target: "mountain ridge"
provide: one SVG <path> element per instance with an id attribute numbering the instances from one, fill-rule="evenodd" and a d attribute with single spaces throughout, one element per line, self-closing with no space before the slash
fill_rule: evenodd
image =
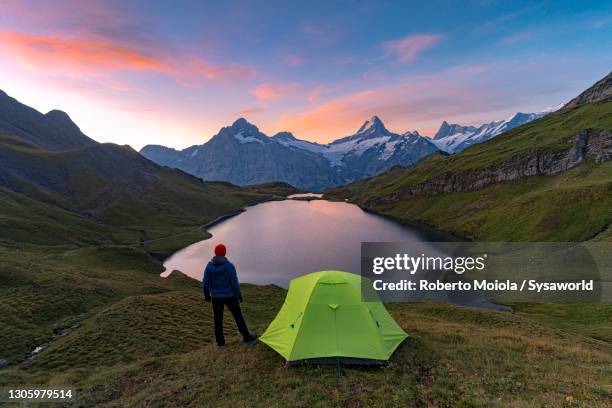
<path id="1" fill-rule="evenodd" d="M 85 135 L 65 112 L 58 110 L 52 110 L 44 114 L 16 100 L 0 89 L 0 130 L 9 133 L 13 133 L 30 142 L 46 150 L 53 151 L 59 151 L 95 145 L 97 142 Z"/>
<path id="2" fill-rule="evenodd" d="M 443 121 L 438 131 L 433 138 L 420 135 L 418 131 L 407 131 L 400 134 L 389 131 L 379 117 L 375 115 L 364 122 L 355 133 L 334 140 L 326 144 L 322 144 L 296 138 L 291 132 L 283 131 L 269 137 L 244 118 L 238 118 L 232 125 L 224 127 L 207 142 L 180 150 L 158 145 L 145 145 L 139 153 L 161 165 L 178 168 L 207 180 L 226 180 L 238 185 L 273 181 L 274 177 L 304 190 L 314 191 L 345 184 L 376 175 L 395 166 L 411 166 L 429 155 L 439 153 L 456 153 L 470 146 L 490 139 L 516 127 L 543 116 L 549 112 L 527 113 L 517 112 L 508 119 L 486 123 L 479 126 L 464 126 Z M 220 138 L 244 153 L 230 154 L 239 170 L 215 167 L 206 163 L 219 162 L 218 156 L 228 149 L 221 149 Z M 259 156 L 285 163 L 272 169 L 270 163 L 258 162 L 253 156 L 256 151 Z M 248 143 L 258 143 L 264 146 L 253 149 L 248 148 Z M 238 136 L 241 147 L 233 141 L 230 132 Z M 289 150 L 280 149 L 269 142 L 276 142 Z M 250 134 L 244 138 L 241 130 Z M 278 155 L 290 155 L 290 159 Z"/>
<path id="3" fill-rule="evenodd" d="M 486 123 L 479 126 L 453 124 L 443 121 L 439 129 L 434 136 L 432 141 L 439 149 L 451 153 L 457 153 L 473 145 L 484 142 L 519 126 L 540 118 L 551 112 L 549 111 L 534 113 L 528 113 L 518 112 L 507 119 Z"/>
<path id="4" fill-rule="evenodd" d="M 355 134 L 338 139 L 328 144 L 320 144 L 298 139 L 289 132 L 280 132 L 272 136 L 265 135 L 254 125 L 242 118 L 237 119 L 231 126 L 225 126 L 207 142 L 201 145 L 195 145 L 180 151 L 160 146 L 147 145 L 140 151 L 144 156 L 161 164 L 178 168 L 207 180 L 226 180 L 239 185 L 276 181 L 283 181 L 302 189 L 313 191 L 319 191 L 327 187 L 346 183 L 376 174 L 396 165 L 409 165 L 438 150 L 428 139 L 413 132 L 400 135 L 388 131 L 380 119 L 375 116 L 363 124 Z M 230 165 L 223 158 L 229 159 Z"/>

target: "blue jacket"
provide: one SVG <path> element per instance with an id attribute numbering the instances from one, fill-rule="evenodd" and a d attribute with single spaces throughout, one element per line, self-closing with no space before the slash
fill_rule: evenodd
<path id="1" fill-rule="evenodd" d="M 203 282 L 203 291 L 205 296 L 210 296 L 213 298 L 225 298 L 235 296 L 242 296 L 235 267 L 226 257 L 215 256 L 207 265 L 204 271 Z"/>

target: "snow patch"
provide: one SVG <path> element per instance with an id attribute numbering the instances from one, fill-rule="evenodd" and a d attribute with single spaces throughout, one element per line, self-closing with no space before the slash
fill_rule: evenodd
<path id="1" fill-rule="evenodd" d="M 282 145 L 287 147 L 305 150 L 318 153 L 323 152 L 326 148 L 325 146 L 310 142 L 296 139 L 294 140 L 289 140 L 277 138 L 273 138 L 273 140 Z"/>
<path id="2" fill-rule="evenodd" d="M 382 154 L 381 155 L 381 160 L 385 161 L 389 159 L 394 154 L 396 150 L 396 146 L 402 141 L 400 140 L 394 140 L 396 141 L 392 141 L 385 144 L 385 147 Z"/>
<path id="3" fill-rule="evenodd" d="M 457 125 L 451 125 L 462 127 L 461 131 L 449 134 L 439 139 L 432 139 L 431 142 L 435 144 L 439 149 L 450 153 L 455 153 L 462 150 L 470 145 L 483 142 L 516 127 L 544 116 L 547 113 L 530 113 L 526 114 L 520 113 L 516 113 L 505 120 L 497 121 L 481 125 L 479 128 L 471 127 L 464 127 Z"/>
<path id="4" fill-rule="evenodd" d="M 253 143 L 253 142 L 261 144 L 264 144 L 263 141 L 253 136 L 248 135 L 244 135 L 243 131 L 239 131 L 238 133 L 234 134 L 234 138 L 238 140 L 240 144 Z"/>

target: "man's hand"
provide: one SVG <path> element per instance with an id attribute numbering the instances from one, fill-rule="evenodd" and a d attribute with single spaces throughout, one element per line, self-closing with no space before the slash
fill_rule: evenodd
<path id="1" fill-rule="evenodd" d="M 240 304 L 241 303 L 243 302 L 243 298 L 242 295 L 238 295 L 237 297 Z"/>
<path id="2" fill-rule="evenodd" d="M 211 296 L 209 295 L 205 295 L 205 301 L 209 303 L 211 302 Z"/>

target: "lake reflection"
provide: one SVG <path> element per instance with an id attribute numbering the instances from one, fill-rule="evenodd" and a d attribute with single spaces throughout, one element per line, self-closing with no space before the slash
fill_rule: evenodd
<path id="1" fill-rule="evenodd" d="M 404 226 L 377 215 L 367 213 L 354 204 L 321 200 L 304 201 L 286 200 L 263 203 L 247 208 L 245 212 L 211 227 L 212 238 L 196 243 L 177 252 L 164 263 L 166 270 L 165 275 L 174 270 L 179 270 L 194 278 L 201 280 L 204 266 L 212 258 L 214 246 L 222 242 L 228 247 L 227 257 L 235 264 L 241 282 L 261 284 L 275 284 L 286 288 L 291 279 L 312 272 L 323 270 L 339 270 L 360 274 L 360 252 L 361 242 L 373 241 L 390 242 L 439 241 L 446 238 L 440 234 Z"/>

